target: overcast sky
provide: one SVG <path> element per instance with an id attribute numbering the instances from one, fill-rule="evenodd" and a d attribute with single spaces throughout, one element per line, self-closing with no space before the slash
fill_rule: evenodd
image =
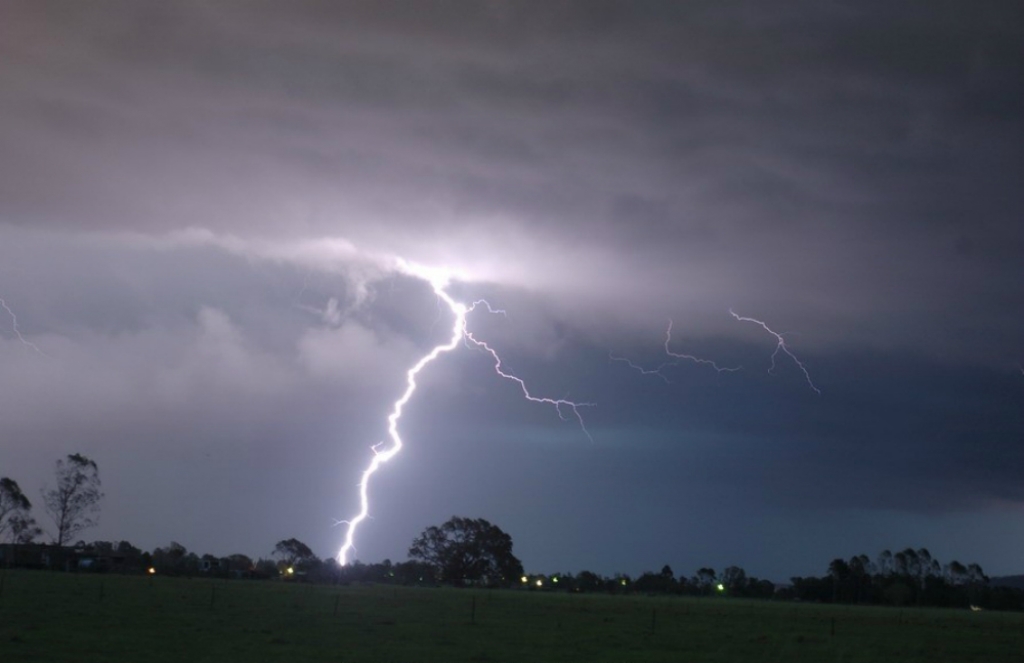
<path id="1" fill-rule="evenodd" d="M 147 550 L 176 541 L 198 553 L 268 555 L 278 540 L 296 536 L 324 558 L 335 554 L 357 504 L 357 484 L 412 364 L 451 335 L 452 317 L 418 273 L 448 274 L 452 297 L 467 303 L 485 297 L 508 315 L 471 312 L 468 329 L 494 347 L 537 396 L 579 400 L 589 437 L 574 418 L 525 400 L 480 350 L 462 346 L 427 367 L 399 425 L 407 445 L 371 483 L 372 517 L 357 533 L 358 560 L 403 560 L 413 536 L 453 515 L 487 518 L 509 533 L 527 570 L 640 574 L 669 563 L 678 574 L 735 564 L 770 580 L 824 573 L 831 558 L 923 546 L 941 561 L 979 562 L 989 574 L 1024 573 L 1024 50 L 1024 10 L 1019 2 L 502 2 L 63 2 L 0 0 L 0 296 L 11 311 L 0 311 L 0 474 L 19 481 L 46 526 L 39 496 L 57 458 L 78 451 L 98 462 L 106 494 L 99 525 L 85 539 L 126 539 Z M 668 320 L 672 351 L 711 359 L 732 372 L 684 360 L 663 367 Z M 810 377 L 776 347 L 775 336 L 729 311 L 779 331 Z"/>

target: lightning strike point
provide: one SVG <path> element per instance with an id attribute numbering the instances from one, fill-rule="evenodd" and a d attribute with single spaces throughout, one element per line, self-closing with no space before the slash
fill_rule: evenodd
<path id="1" fill-rule="evenodd" d="M 388 434 L 391 444 L 388 448 L 383 441 L 372 446 L 373 455 L 370 462 L 361 474 L 359 484 L 359 512 L 352 519 L 336 523 L 347 525 L 343 543 L 336 558 L 341 566 L 347 565 L 350 553 L 355 550 L 354 539 L 357 528 L 365 520 L 370 518 L 368 489 L 371 477 L 387 462 L 400 452 L 404 443 L 398 431 L 398 424 L 405 406 L 415 393 L 417 386 L 416 378 L 423 369 L 441 355 L 457 348 L 460 342 L 477 347 L 490 355 L 494 363 L 494 370 L 500 377 L 516 382 L 520 387 L 524 398 L 532 402 L 553 406 L 560 418 L 565 419 L 561 408 L 565 407 L 573 412 L 583 432 L 592 443 L 593 438 L 587 429 L 579 409 L 594 404 L 534 396 L 522 379 L 503 369 L 501 356 L 485 342 L 474 337 L 466 328 L 467 315 L 479 307 L 484 307 L 489 312 L 508 316 L 504 310 L 494 308 L 484 300 L 479 300 L 468 306 L 453 299 L 444 289 L 450 280 L 447 272 L 406 264 L 405 268 L 407 272 L 430 283 L 438 300 L 445 303 L 455 318 L 449 340 L 435 347 L 406 372 L 406 387 L 400 398 L 396 400 L 388 417 Z"/>
<path id="2" fill-rule="evenodd" d="M 771 365 L 769 369 L 769 374 L 774 371 L 776 364 L 776 358 L 780 351 L 788 355 L 802 372 L 810 388 L 820 396 L 822 392 L 814 384 L 806 367 L 789 349 L 785 342 L 784 333 L 776 332 L 768 327 L 763 321 L 748 317 L 744 317 L 737 314 L 730 308 L 729 312 L 737 321 L 749 322 L 758 325 L 777 339 L 777 344 L 775 349 L 771 356 Z"/>

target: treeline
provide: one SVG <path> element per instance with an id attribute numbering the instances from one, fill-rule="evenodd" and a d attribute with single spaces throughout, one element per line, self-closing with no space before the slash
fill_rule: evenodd
<path id="1" fill-rule="evenodd" d="M 269 556 L 254 558 L 242 553 L 220 556 L 190 551 L 180 543 L 174 542 L 146 552 L 127 541 L 80 541 L 70 546 L 32 542 L 0 544 L 0 567 L 9 566 L 80 572 L 140 574 L 165 576 L 264 579 L 330 584 L 345 584 L 356 582 L 433 585 L 438 584 L 434 568 L 422 562 L 410 561 L 393 564 L 390 560 L 368 565 L 357 562 L 343 567 L 333 558 L 320 559 L 301 541 L 293 538 L 278 542 Z"/>
<path id="2" fill-rule="evenodd" d="M 146 553 L 126 541 L 67 544 L 76 534 L 95 525 L 102 495 L 97 463 L 79 454 L 71 454 L 55 463 L 55 488 L 41 490 L 44 509 L 55 525 L 51 545 L 34 543 L 44 533 L 30 513 L 32 505 L 15 480 L 0 476 L 0 566 L 172 575 L 258 578 L 325 583 L 373 582 L 402 584 L 519 587 L 537 591 L 555 591 L 664 594 L 794 600 L 830 603 L 965 607 L 1004 610 L 1024 610 L 1024 589 L 991 585 L 979 564 L 941 563 L 925 548 L 881 552 L 874 560 L 865 555 L 833 559 L 823 577 L 793 577 L 789 586 L 779 587 L 769 581 L 748 576 L 742 568 L 730 565 L 720 573 L 704 566 L 691 576 L 676 576 L 668 564 L 658 572 L 647 572 L 634 579 L 626 575 L 604 577 L 589 571 L 549 575 L 524 574 L 519 560 L 512 553 L 512 538 L 486 520 L 454 517 L 440 526 L 428 527 L 409 547 L 410 562 L 339 565 L 335 558 L 320 559 L 302 542 L 292 538 L 278 542 L 269 558 L 254 559 L 241 553 L 222 557 L 190 552 L 176 542 Z"/>
<path id="3" fill-rule="evenodd" d="M 873 560 L 866 555 L 831 561 L 824 576 L 794 577 L 788 586 L 753 577 L 735 565 L 720 571 L 704 566 L 691 575 L 676 575 L 668 564 L 658 572 L 646 572 L 635 578 L 625 574 L 603 576 L 587 570 L 576 573 L 535 574 L 526 573 L 509 585 L 532 591 L 590 593 L 733 597 L 829 603 L 977 608 L 995 610 L 1024 610 L 1024 588 L 992 585 L 979 564 L 941 563 L 925 549 L 908 549 L 895 553 L 885 550 Z M 389 560 L 370 564 L 354 562 L 342 567 L 334 558 L 319 559 L 301 540 L 280 540 L 268 558 L 253 558 L 241 553 L 222 557 L 191 552 L 176 541 L 147 553 L 127 542 L 96 541 L 63 548 L 50 544 L 23 544 L 13 547 L 44 552 L 51 562 L 61 549 L 72 556 L 72 563 L 52 564 L 48 567 L 80 571 L 279 580 L 323 584 L 365 583 L 432 586 L 450 583 L 463 586 L 492 585 L 485 580 L 466 579 L 456 584 L 442 579 L 435 564 L 414 560 L 393 563 Z"/>
<path id="4" fill-rule="evenodd" d="M 648 594 L 668 594 L 692 596 L 725 596 L 755 598 L 773 598 L 776 586 L 770 581 L 750 576 L 740 566 L 727 566 L 720 574 L 710 567 L 702 567 L 692 576 L 681 575 L 677 577 L 669 565 L 665 565 L 660 572 L 645 572 L 635 579 L 623 573 L 606 578 L 587 570 L 573 575 L 552 575 L 550 586 L 578 592 L 634 592 Z M 532 580 L 526 584 L 537 583 Z"/>
<path id="5" fill-rule="evenodd" d="M 862 604 L 880 604 L 901 606 L 968 607 L 1001 610 L 1024 610 L 1024 589 L 992 585 L 978 563 L 963 564 L 955 560 L 944 565 L 925 548 L 907 549 L 894 553 L 885 549 L 873 560 L 866 555 L 857 555 L 847 560 L 833 559 L 823 577 L 794 577 L 785 595 L 795 599 L 831 603 Z"/>

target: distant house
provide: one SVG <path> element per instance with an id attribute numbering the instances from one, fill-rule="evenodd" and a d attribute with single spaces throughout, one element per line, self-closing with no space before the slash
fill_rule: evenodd
<path id="1" fill-rule="evenodd" d="M 227 559 L 220 559 L 206 553 L 200 560 L 198 569 L 202 573 L 215 574 L 219 574 L 227 571 L 229 564 Z"/>

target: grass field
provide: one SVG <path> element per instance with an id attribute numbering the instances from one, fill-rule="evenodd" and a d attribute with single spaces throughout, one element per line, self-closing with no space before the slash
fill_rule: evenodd
<path id="1" fill-rule="evenodd" d="M 991 663 L 1024 661 L 1024 614 L 940 610 L 855 607 L 694 598 L 552 594 L 521 591 L 462 590 L 376 586 L 329 587 L 275 582 L 0 571 L 0 659 L 3 663 L 40 662 L 255 662 L 265 661 L 404 662 L 413 663 L 479 661 L 523 663 L 657 661 L 913 662 L 968 661 Z"/>

